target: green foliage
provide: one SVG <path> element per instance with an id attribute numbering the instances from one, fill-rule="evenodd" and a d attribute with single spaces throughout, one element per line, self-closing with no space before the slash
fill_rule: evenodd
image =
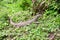
<path id="1" fill-rule="evenodd" d="M 10 16 L 12 19 L 13 21 L 17 23 L 17 22 L 20 22 L 20 21 L 25 21 L 32 18 L 33 16 L 30 15 L 33 13 L 31 10 L 32 9 L 32 1 L 31 0 L 0 0 L 0 40 L 12 40 L 12 39 L 15 40 L 16 39 L 16 40 L 48 40 L 48 35 L 49 35 L 49 32 L 54 32 L 56 34 L 56 32 L 60 32 L 60 13 L 58 11 L 60 9 L 59 5 L 60 6 L 60 3 L 59 0 L 58 1 L 55 1 L 55 0 L 52 1 L 48 1 L 46 0 L 46 1 L 49 5 L 48 5 L 48 9 L 47 10 L 46 9 L 42 17 L 39 18 L 37 21 L 39 22 L 39 24 L 32 23 L 32 24 L 23 27 L 17 28 L 11 25 L 11 24 L 9 24 L 9 20 L 8 20 L 9 19 L 8 16 Z M 60 36 L 55 38 L 56 40 L 60 40 L 59 38 Z M 38 0 L 39 1 L 39 0 Z M 41 0 L 40 0 L 41 1 Z"/>

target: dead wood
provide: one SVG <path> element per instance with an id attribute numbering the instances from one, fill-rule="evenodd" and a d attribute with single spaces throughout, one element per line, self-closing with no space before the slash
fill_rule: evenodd
<path id="1" fill-rule="evenodd" d="M 19 27 L 23 26 L 28 25 L 37 20 L 41 15 L 42 14 L 36 14 L 38 15 L 34 16 L 34 18 L 30 20 L 28 20 L 23 22 L 15 23 L 12 21 L 11 17 L 9 17 L 10 24 L 14 26 Z"/>
<path id="2" fill-rule="evenodd" d="M 53 32 L 51 32 L 48 37 L 49 37 L 49 40 L 54 40 L 55 36 Z"/>

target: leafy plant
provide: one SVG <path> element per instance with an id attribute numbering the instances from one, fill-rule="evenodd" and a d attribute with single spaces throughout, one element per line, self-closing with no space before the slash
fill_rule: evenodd
<path id="1" fill-rule="evenodd" d="M 48 9 L 46 10 L 45 11 L 43 15 L 41 16 L 43 17 L 38 18 L 37 21 L 38 23 L 35 22 L 34 24 L 34 22 L 31 24 L 23 27 L 17 28 L 13 26 L 10 24 L 9 25 L 9 20 L 8 16 L 11 16 L 12 20 L 17 23 L 21 21 L 25 21 L 32 18 L 34 16 L 30 15 L 33 13 L 32 8 L 33 5 L 31 0 L 0 0 L 0 40 L 13 40 L 11 39 L 16 40 L 47 40 L 50 38 L 48 37 L 51 32 L 55 33 L 53 34 L 56 35 L 54 39 L 56 39 L 54 40 L 60 40 L 60 39 L 59 39 L 60 35 L 58 37 L 58 34 L 60 34 L 60 12 L 59 13 L 60 7 L 60 0 L 55 0 L 57 1 L 53 0 L 46 0 L 46 2 L 48 5 Z M 38 2 L 38 3 L 42 1 L 43 0 L 37 0 Z"/>

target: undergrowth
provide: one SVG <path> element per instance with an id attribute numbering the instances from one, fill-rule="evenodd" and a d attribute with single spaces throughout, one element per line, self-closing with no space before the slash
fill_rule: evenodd
<path id="1" fill-rule="evenodd" d="M 49 4 L 49 8 L 46 10 L 45 11 L 43 15 L 41 16 L 43 17 L 39 17 L 36 22 L 37 22 L 39 23 L 35 23 L 33 22 L 32 24 L 22 27 L 18 28 L 13 26 L 10 24 L 9 23 L 8 16 L 11 16 L 12 20 L 15 22 L 25 21 L 32 18 L 33 16 L 30 15 L 34 12 L 30 11 L 32 10 L 32 1 L 30 0 L 1 0 L 0 3 L 0 40 L 13 40 L 11 39 L 16 40 L 48 40 L 49 39 L 48 36 L 50 32 L 54 32 L 55 35 L 58 35 L 59 33 L 59 36 L 57 36 L 53 39 L 58 40 L 60 40 L 60 14 L 58 10 L 59 10 L 59 5 L 56 5 L 59 4 L 60 2 L 58 3 L 57 4 L 57 0 L 56 2 L 54 1 L 53 0 L 52 4 Z"/>

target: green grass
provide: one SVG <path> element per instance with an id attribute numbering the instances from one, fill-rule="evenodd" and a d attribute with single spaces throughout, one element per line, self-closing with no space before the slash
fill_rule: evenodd
<path id="1" fill-rule="evenodd" d="M 54 10 L 56 9 L 52 9 L 55 8 L 54 6 L 55 6 L 57 5 L 52 5 L 51 4 L 50 8 L 46 10 L 42 16 L 43 17 L 39 17 L 37 20 L 37 22 L 40 22 L 37 24 L 33 22 L 32 24 L 22 27 L 18 28 L 13 26 L 10 24 L 9 23 L 8 16 L 11 16 L 12 20 L 15 22 L 25 21 L 32 18 L 34 16 L 31 16 L 32 13 L 33 12 L 28 10 L 29 8 L 31 10 L 31 7 L 26 8 L 28 7 L 26 5 L 26 7 L 20 2 L 24 2 L 21 0 L 22 1 L 19 1 L 19 0 L 14 3 L 11 1 L 11 5 L 10 3 L 9 5 L 7 1 L 1 1 L 0 4 L 0 40 L 8 40 L 6 39 L 10 40 L 14 39 L 13 40 L 17 39 L 15 40 L 48 40 L 48 36 L 50 32 L 54 32 L 54 34 L 58 34 L 60 33 L 60 13 L 59 15 L 57 11 Z M 60 36 L 60 34 L 59 37 L 57 36 L 56 35 L 55 40 L 60 40 L 60 37 L 59 39 Z M 30 5 L 31 1 L 28 1 L 29 5 L 32 6 Z M 51 5 L 53 7 L 51 8 Z M 19 6 L 22 5 L 24 6 Z M 9 2 L 10 2 L 10 1 L 9 0 Z M 25 9 L 26 9 L 26 10 L 25 11 Z M 17 14 L 18 14 L 18 15 L 17 16 Z"/>

